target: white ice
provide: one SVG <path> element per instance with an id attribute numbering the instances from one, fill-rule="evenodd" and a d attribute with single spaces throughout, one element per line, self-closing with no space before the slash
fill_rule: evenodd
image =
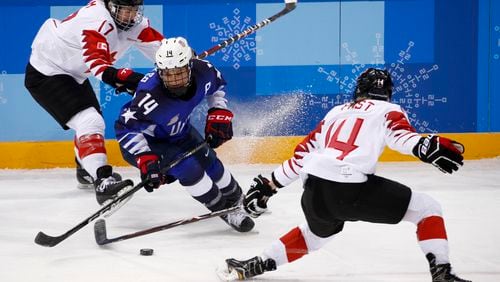
<path id="1" fill-rule="evenodd" d="M 99 209 L 93 191 L 75 189 L 74 169 L 52 169 L 48 170 L 0 170 L 0 282 L 24 281 L 49 282 L 86 281 L 124 282 L 131 281 L 218 281 L 214 270 L 226 257 L 246 258 L 257 255 L 273 240 L 284 234 L 304 220 L 300 207 L 301 186 L 299 181 L 281 191 L 269 201 L 270 212 L 257 219 L 255 230 L 247 234 L 239 234 L 228 227 L 222 220 L 215 218 L 100 247 L 95 243 L 92 223 L 53 248 L 37 246 L 33 240 L 39 230 L 51 235 L 60 235 Z M 436 198 L 443 207 L 451 251 L 450 255 L 453 267 L 460 276 L 475 281 L 486 282 L 500 281 L 500 158 L 477 161 L 467 161 L 464 167 L 455 175 L 444 175 L 432 166 L 421 163 L 383 163 L 379 165 L 378 174 L 406 184 L 415 190 L 427 193 Z M 387 225 L 354 222 L 346 224 L 344 231 L 322 249 L 299 260 L 256 278 L 258 281 L 430 281 L 427 263 L 416 242 L 415 227 L 409 223 Z M 179 185 L 175 184 L 163 187 L 153 193 L 139 191 L 131 201 L 107 220 L 108 236 L 113 237 L 205 213 L 206 209 L 189 196 Z M 229 167 L 246 191 L 253 177 L 260 173 L 270 173 L 275 165 L 233 165 Z M 130 168 L 117 168 L 123 175 L 138 181 L 137 170 Z M 151 257 L 139 256 L 140 248 L 153 248 L 155 253 Z"/>

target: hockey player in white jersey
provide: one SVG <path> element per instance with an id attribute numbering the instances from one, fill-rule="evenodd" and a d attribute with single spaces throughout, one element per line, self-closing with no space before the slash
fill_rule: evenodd
<path id="1" fill-rule="evenodd" d="M 147 18 L 143 17 L 143 0 L 92 0 L 86 5 L 62 20 L 50 18 L 43 23 L 32 44 L 32 52 L 26 70 L 25 85 L 35 100 L 66 130 L 70 128 L 75 131 L 74 145 L 77 164 L 77 179 L 81 186 L 90 186 L 95 188 L 98 203 L 102 204 L 113 197 L 125 187 L 133 185 L 132 180 L 122 180 L 119 174 L 113 173 L 112 168 L 108 163 L 104 140 L 105 125 L 99 103 L 88 79 L 91 75 L 116 88 L 116 92 L 126 92 L 133 93 L 143 75 L 126 68 L 117 69 L 113 65 L 133 44 L 152 61 L 163 37 L 160 33 L 151 27 Z"/>
<path id="2" fill-rule="evenodd" d="M 390 102 L 393 85 L 390 74 L 385 70 L 369 68 L 358 77 L 353 102 L 334 107 L 319 124 L 295 149 L 294 156 L 273 171 L 270 180 L 260 175 L 256 177 L 244 201 L 245 209 L 256 218 L 267 209 L 267 200 L 281 188 L 302 177 L 304 190 L 301 202 L 306 221 L 274 242 L 260 255 L 247 260 L 226 259 L 227 267 L 219 271 L 220 278 L 243 280 L 275 269 L 279 266 L 296 260 L 307 254 L 320 248 L 342 231 L 345 222 L 356 221 L 391 224 L 407 221 L 415 224 L 418 242 L 429 263 L 433 282 L 467 281 L 456 276 L 452 271 L 449 260 L 447 234 L 440 204 L 428 195 L 414 191 L 400 183 L 375 175 L 376 164 L 386 145 L 404 154 L 414 155 L 423 161 L 432 164 L 445 173 L 452 173 L 462 165 L 464 148 L 462 144 L 437 135 L 423 137 L 416 133 L 401 107 Z"/>

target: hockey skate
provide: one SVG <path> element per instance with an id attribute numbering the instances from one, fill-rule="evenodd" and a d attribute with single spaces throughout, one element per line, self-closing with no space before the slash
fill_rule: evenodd
<path id="1" fill-rule="evenodd" d="M 241 209 L 239 209 L 234 212 L 221 216 L 222 219 L 229 225 L 234 229 L 239 232 L 248 232 L 252 230 L 255 224 L 253 220 Z"/>
<path id="2" fill-rule="evenodd" d="M 78 183 L 77 188 L 82 189 L 93 189 L 95 188 L 94 181 L 93 177 L 82 167 L 79 161 L 75 158 L 76 168 L 76 175 L 77 181 Z M 122 179 L 121 175 L 113 171 L 112 175 L 117 181 L 121 181 Z"/>
<path id="3" fill-rule="evenodd" d="M 94 181 L 92 177 L 81 165 L 75 157 L 76 167 L 76 176 L 78 183 L 77 188 L 82 189 L 90 189 L 95 187 L 94 185 Z"/>
<path id="4" fill-rule="evenodd" d="M 237 206 L 241 208 L 231 213 L 226 215 L 220 216 L 224 221 L 234 229 L 239 232 L 248 232 L 252 230 L 255 224 L 251 217 L 244 211 L 243 206 L 244 194 L 243 196 L 241 188 L 236 182 L 237 188 L 235 192 L 226 198 L 225 208 L 229 208 Z"/>
<path id="5" fill-rule="evenodd" d="M 429 252 L 426 256 L 426 257 L 429 263 L 430 270 L 432 277 L 432 282 L 471 282 L 471 280 L 467 280 L 459 278 L 459 277 L 452 273 L 451 266 L 449 263 L 443 264 L 437 264 L 436 266 L 436 258 L 434 254 L 430 253 Z"/>
<path id="6" fill-rule="evenodd" d="M 261 257 L 257 256 L 248 260 L 240 261 L 232 258 L 230 259 L 226 259 L 226 266 L 217 270 L 217 274 L 221 280 L 226 281 L 244 280 L 258 275 L 262 274 L 267 271 L 272 271 L 276 270 L 276 262 L 272 259 L 268 259 L 263 261 Z"/>
<path id="7" fill-rule="evenodd" d="M 133 188 L 133 182 L 130 180 L 125 180 L 117 179 L 113 176 L 112 171 L 112 166 L 107 165 L 100 167 L 97 171 L 97 175 L 98 179 L 94 182 L 97 202 L 101 205 L 105 205 L 112 201 L 117 197 L 125 193 Z M 123 201 L 119 204 L 124 204 L 130 197 Z"/>

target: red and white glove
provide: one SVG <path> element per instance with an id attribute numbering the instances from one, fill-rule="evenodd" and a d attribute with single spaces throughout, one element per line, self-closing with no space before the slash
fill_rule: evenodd
<path id="1" fill-rule="evenodd" d="M 212 108 L 208 110 L 206 122 L 205 131 L 205 139 L 208 144 L 211 148 L 216 148 L 232 138 L 233 134 L 232 123 L 233 116 L 234 116 L 232 112 L 226 109 Z"/>
<path id="2" fill-rule="evenodd" d="M 459 167 L 463 165 L 463 161 L 464 145 L 458 142 L 444 137 L 436 135 L 429 135 L 426 137 L 422 137 L 418 142 L 413 149 L 413 154 L 423 161 L 423 162 L 430 163 L 439 169 L 444 173 L 451 173 L 458 170 Z"/>
<path id="3" fill-rule="evenodd" d="M 116 93 L 126 92 L 132 95 L 134 94 L 140 81 L 144 76 L 143 74 L 135 72 L 133 70 L 126 68 L 117 69 L 113 67 L 107 67 L 102 75 L 102 81 L 116 88 Z"/>

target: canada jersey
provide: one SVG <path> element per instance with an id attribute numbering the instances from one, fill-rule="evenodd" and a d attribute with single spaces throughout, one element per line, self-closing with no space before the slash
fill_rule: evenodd
<path id="1" fill-rule="evenodd" d="M 100 81 L 104 70 L 120 59 L 133 44 L 149 59 L 153 61 L 155 52 L 159 47 L 163 36 L 158 32 L 149 26 L 149 20 L 145 18 L 127 31 L 119 30 L 106 7 L 101 0 L 94 0 L 62 20 L 50 18 L 46 20 L 39 30 L 32 44 L 32 52 L 30 58 L 30 63 L 35 69 L 48 76 L 60 74 L 67 74 L 75 78 L 76 82 L 81 83 L 91 75 L 96 76 Z"/>
<path id="2" fill-rule="evenodd" d="M 378 160 L 386 145 L 392 149 L 404 154 L 411 154 L 414 147 L 421 137 L 410 124 L 406 115 L 399 105 L 383 101 L 366 99 L 355 103 L 349 103 L 334 107 L 311 133 L 295 148 L 294 157 L 284 162 L 274 173 L 275 177 L 282 185 L 286 185 L 298 178 L 299 174 L 311 174 L 329 180 L 340 182 L 363 182 L 367 179 L 366 175 L 374 173 Z"/>
<path id="3" fill-rule="evenodd" d="M 218 70 L 206 61 L 193 59 L 191 69 L 191 85 L 186 95 L 189 99 L 174 98 L 169 95 L 157 71 L 149 72 L 140 82 L 133 99 L 122 107 L 119 118 L 115 124 L 116 136 L 122 148 L 133 155 L 151 151 L 148 143 L 152 141 L 175 142 L 185 137 L 192 126 L 190 122 L 190 114 L 206 97 L 209 107 L 225 108 L 225 81 Z"/>

